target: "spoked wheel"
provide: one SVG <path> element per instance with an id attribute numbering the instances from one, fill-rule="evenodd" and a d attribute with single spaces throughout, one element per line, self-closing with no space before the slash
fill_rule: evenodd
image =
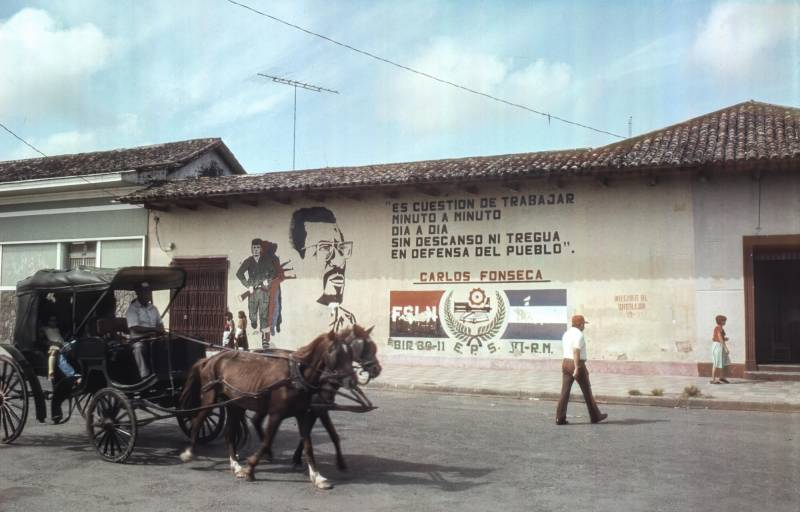
<path id="1" fill-rule="evenodd" d="M 12 442 L 20 435 L 24 428 L 28 412 L 28 392 L 22 369 L 12 358 L 0 355 L 0 443 L 7 444 Z"/>
<path id="2" fill-rule="evenodd" d="M 202 425 L 198 434 L 198 444 L 207 444 L 218 438 L 222 432 L 225 424 L 226 414 L 224 407 L 218 407 L 211 410 L 204 420 Z M 177 420 L 181 429 L 187 437 L 191 438 L 192 421 L 193 417 L 188 415 L 178 415 Z"/>
<path id="3" fill-rule="evenodd" d="M 120 463 L 125 461 L 130 455 L 134 449 L 137 433 L 135 412 L 126 396 L 115 389 L 105 387 L 94 395 L 86 411 L 86 422 L 89 439 L 95 448 L 100 457 L 107 461 Z"/>

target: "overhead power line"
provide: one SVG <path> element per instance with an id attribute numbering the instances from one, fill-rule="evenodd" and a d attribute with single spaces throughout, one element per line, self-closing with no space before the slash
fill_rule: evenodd
<path id="1" fill-rule="evenodd" d="M 409 67 L 338 41 L 326 36 L 312 31 L 234 0 L 227 0 L 228 2 L 285 25 L 322 39 L 355 52 L 404 70 L 468 92 L 514 107 L 522 109 L 545 117 L 549 120 L 556 120 L 564 123 L 622 139 L 626 137 L 611 132 L 573 121 L 528 107 L 524 105 L 506 100 L 493 95 L 470 88 Z"/>
<path id="2" fill-rule="evenodd" d="M 4 124 L 0 123 L 0 127 L 1 127 L 17 139 L 44 157 L 48 156 L 41 151 L 25 140 L 7 127 Z"/>
<path id="3" fill-rule="evenodd" d="M 43 157 L 47 158 L 47 155 L 18 135 L 2 123 L 0 123 L 0 127 L 1 127 L 17 139 L 38 153 Z M 102 187 L 99 189 L 114 199 L 119 199 L 119 196 Z M 84 176 L 79 175 L 75 177 L 77 177 L 84 181 L 88 184 L 96 185 L 93 183 Z"/>

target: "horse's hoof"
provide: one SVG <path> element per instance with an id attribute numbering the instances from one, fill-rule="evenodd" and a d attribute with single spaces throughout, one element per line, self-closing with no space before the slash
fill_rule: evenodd
<path id="1" fill-rule="evenodd" d="M 333 486 L 327 479 L 321 478 L 320 478 L 314 484 L 317 489 L 324 490 L 329 490 L 333 488 Z"/>
<path id="2" fill-rule="evenodd" d="M 253 481 L 254 479 L 253 472 L 248 468 L 241 468 L 234 473 L 236 479 L 243 479 L 247 481 Z"/>
<path id="3" fill-rule="evenodd" d="M 191 461 L 193 460 L 193 456 L 192 452 L 188 449 L 186 450 L 180 454 L 180 458 L 182 462 L 186 463 Z"/>
<path id="4" fill-rule="evenodd" d="M 348 467 L 344 460 L 341 460 L 337 462 L 337 466 L 340 471 L 347 471 L 348 469 Z"/>

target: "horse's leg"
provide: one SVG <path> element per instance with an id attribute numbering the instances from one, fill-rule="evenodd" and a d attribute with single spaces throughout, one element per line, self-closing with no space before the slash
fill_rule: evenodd
<path id="1" fill-rule="evenodd" d="M 225 442 L 228 448 L 230 468 L 232 472 L 236 475 L 240 472 L 242 468 L 238 461 L 236 451 L 236 436 L 234 435 L 235 429 L 242 428 L 246 428 L 242 417 L 245 412 L 242 408 L 234 405 L 227 405 L 226 410 L 227 422 L 224 434 Z M 243 437 L 243 431 L 238 434 Z"/>
<path id="2" fill-rule="evenodd" d="M 295 468 L 299 468 L 302 462 L 302 456 L 304 448 L 304 442 L 301 436 L 296 449 L 293 456 L 293 464 Z M 316 422 L 317 416 L 313 411 L 308 413 L 311 423 L 311 428 L 313 431 L 313 427 Z"/>
<path id="3" fill-rule="evenodd" d="M 247 458 L 247 464 L 236 473 L 236 478 L 244 478 L 250 481 L 254 480 L 254 469 L 265 452 L 271 455 L 271 446 L 277 431 L 283 419 L 279 413 L 270 413 L 268 417 L 267 428 L 264 437 L 260 446 L 254 454 Z"/>
<path id="4" fill-rule="evenodd" d="M 264 437 L 264 431 L 263 426 L 264 420 L 267 415 L 266 411 L 262 412 L 258 411 L 251 421 L 260 441 L 263 441 Z M 270 446 L 265 452 L 263 458 L 269 462 L 272 462 L 273 458 L 273 454 Z"/>
<path id="5" fill-rule="evenodd" d="M 342 454 L 340 443 L 340 439 L 337 432 L 327 411 L 323 411 L 319 413 L 319 417 L 329 436 L 334 445 L 336 453 L 337 464 L 338 470 L 345 471 L 348 469 Z"/>
<path id="6" fill-rule="evenodd" d="M 192 421 L 191 438 L 191 444 L 180 455 L 180 459 L 184 462 L 190 462 L 193 458 L 193 453 L 196 448 L 200 430 L 206 418 L 211 413 L 211 408 L 206 409 L 202 409 L 196 413 Z M 214 390 L 209 390 L 201 395 L 201 407 L 207 406 L 214 403 L 216 399 L 216 394 Z"/>
<path id="7" fill-rule="evenodd" d="M 305 448 L 306 461 L 308 465 L 309 475 L 311 481 L 316 488 L 326 490 L 333 487 L 327 479 L 318 472 L 312 446 L 310 433 L 312 424 L 311 415 L 307 414 L 302 414 L 296 417 Z"/>

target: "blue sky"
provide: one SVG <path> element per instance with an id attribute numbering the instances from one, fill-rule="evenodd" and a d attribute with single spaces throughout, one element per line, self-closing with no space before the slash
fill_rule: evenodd
<path id="1" fill-rule="evenodd" d="M 49 155 L 110 149 L 203 137 L 221 137 L 250 173 L 292 168 L 293 89 L 258 78 L 257 73 L 278 75 L 340 91 L 339 95 L 298 90 L 296 168 L 301 169 L 600 146 L 619 139 L 553 121 L 419 77 L 288 27 L 223 0 L 180 1 L 116 0 L 2 1 L 0 9 L 0 121 Z M 377 55 L 463 85 L 567 119 L 626 136 L 631 115 L 634 136 L 749 99 L 800 107 L 800 2 L 585 1 L 299 1 L 239 0 L 244 4 Z M 36 157 L 33 151 L 0 130 L 0 160 Z"/>

